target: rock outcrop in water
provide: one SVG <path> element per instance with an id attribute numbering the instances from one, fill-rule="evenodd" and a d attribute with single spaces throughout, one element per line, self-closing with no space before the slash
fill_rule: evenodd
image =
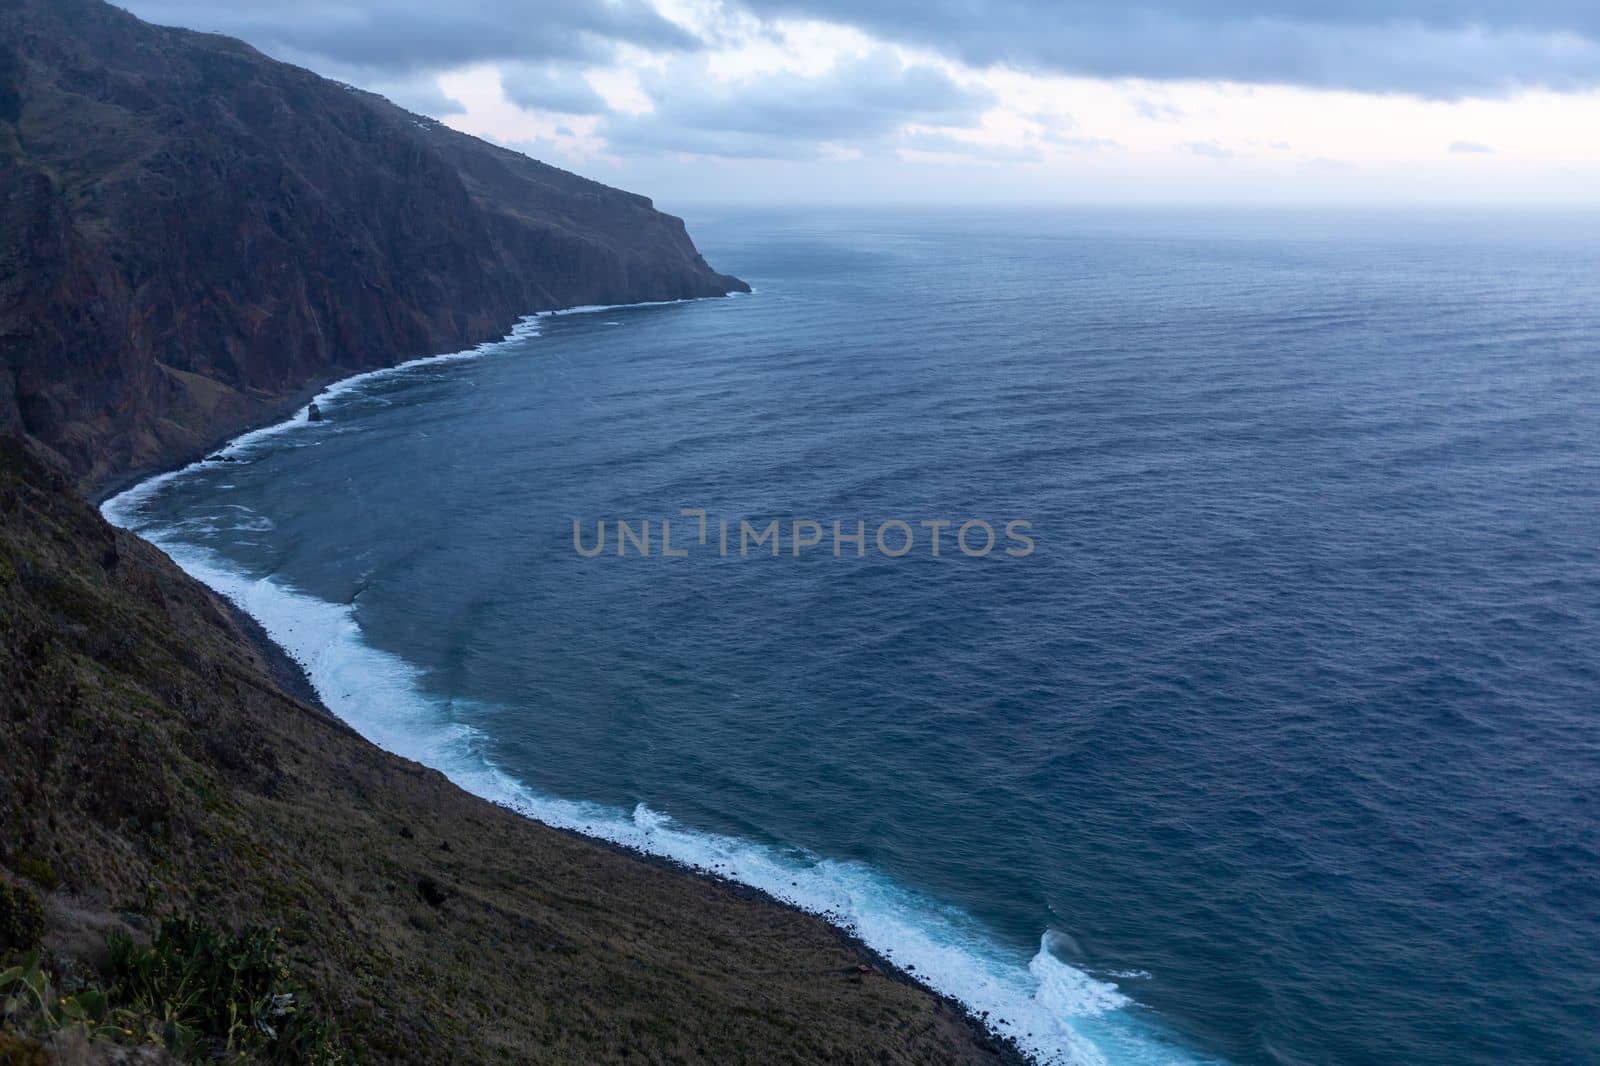
<path id="1" fill-rule="evenodd" d="M 220 438 L 279 412 L 313 386 L 343 375 L 499 337 L 523 314 L 557 307 L 720 295 L 748 287 L 706 265 L 679 219 L 654 210 L 650 200 L 596 183 L 448 129 L 372 95 L 267 58 L 238 40 L 151 25 L 98 0 L 0 0 L 0 428 L 33 437 L 91 488 L 200 455 Z"/>

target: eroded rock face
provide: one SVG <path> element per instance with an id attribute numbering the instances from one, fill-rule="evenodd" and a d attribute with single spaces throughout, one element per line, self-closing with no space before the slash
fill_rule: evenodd
<path id="1" fill-rule="evenodd" d="M 90 487 L 203 454 L 206 446 L 281 407 L 308 387 L 345 374 L 500 337 L 521 314 L 564 306 L 721 295 L 747 286 L 708 267 L 678 218 L 656 211 L 648 199 L 599 184 L 468 137 L 368 94 L 273 60 L 226 37 L 151 26 L 99 0 L 0 0 L 0 429 L 22 430 L 55 453 Z"/>

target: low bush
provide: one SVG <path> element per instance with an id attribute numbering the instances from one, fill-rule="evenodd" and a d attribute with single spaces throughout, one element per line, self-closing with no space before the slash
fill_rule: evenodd
<path id="1" fill-rule="evenodd" d="M 275 933 L 253 927 L 229 935 L 196 918 L 165 919 L 150 947 L 140 946 L 124 933 L 113 933 L 108 941 L 107 988 L 113 1001 L 137 1017 L 175 1054 L 192 1060 L 225 1058 L 245 1054 L 271 1062 L 330 1064 L 346 1061 L 331 1025 L 301 1006 L 282 956 L 283 946 Z"/>
<path id="2" fill-rule="evenodd" d="M 201 920 L 180 917 L 164 920 L 152 944 L 140 945 L 125 933 L 113 932 L 108 938 L 108 957 L 101 985 L 62 995 L 41 965 L 38 951 L 0 974 L 0 1040 L 5 1048 L 3 1063 L 71 1028 L 83 1031 L 90 1039 L 162 1045 L 177 1057 L 194 1062 L 257 1062 L 339 1066 L 349 1061 L 332 1026 L 302 1005 L 282 957 L 282 944 L 274 933 L 253 927 L 228 934 Z"/>
<path id="3" fill-rule="evenodd" d="M 38 947 L 43 936 L 45 925 L 44 909 L 38 895 L 22 884 L 0 879 L 0 958 L 28 952 Z"/>

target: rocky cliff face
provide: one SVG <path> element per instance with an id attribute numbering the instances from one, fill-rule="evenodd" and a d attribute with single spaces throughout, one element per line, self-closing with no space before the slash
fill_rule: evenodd
<path id="1" fill-rule="evenodd" d="M 151 26 L 99 0 L 0 0 L 0 429 L 24 432 L 56 454 L 89 488 L 196 456 L 221 437 L 262 419 L 310 386 L 347 374 L 501 336 L 521 314 L 564 306 L 720 295 L 748 287 L 708 267 L 677 218 L 655 211 L 648 199 L 606 187 L 461 134 L 368 94 L 270 59 L 232 38 Z"/>

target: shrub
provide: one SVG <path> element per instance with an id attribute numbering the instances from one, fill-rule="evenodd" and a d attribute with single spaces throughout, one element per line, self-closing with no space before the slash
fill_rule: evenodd
<path id="1" fill-rule="evenodd" d="M 178 1056 L 192 1059 L 217 1058 L 246 1053 L 273 1062 L 332 1064 L 345 1061 L 333 1027 L 301 1007 L 282 955 L 282 944 L 275 933 L 254 927 L 229 935 L 200 920 L 180 917 L 164 920 L 152 945 L 143 948 L 124 933 L 113 932 L 108 939 L 109 957 L 106 969 L 109 997 L 122 1010 L 142 1018 L 147 1029 Z"/>
<path id="2" fill-rule="evenodd" d="M 10 955 L 32 951 L 40 945 L 45 927 L 45 913 L 39 897 L 32 890 L 21 884 L 0 879 L 0 955 Z"/>
<path id="3" fill-rule="evenodd" d="M 33 882 L 46 892 L 52 891 L 59 885 L 59 877 L 51 864 L 43 859 L 30 856 L 20 856 L 11 864 L 17 874 Z"/>
<path id="4" fill-rule="evenodd" d="M 91 1036 L 113 1036 L 121 1032 L 111 1021 L 111 1014 L 105 996 L 97 990 L 87 989 L 72 995 L 59 995 L 48 974 L 41 968 L 39 952 L 30 952 L 23 963 L 0 973 L 0 1035 L 12 1044 L 11 1050 L 0 1055 L 0 1063 L 11 1063 L 6 1054 L 27 1063 L 27 1047 L 38 1045 L 29 1034 L 47 1035 L 69 1027 L 79 1027 Z"/>

